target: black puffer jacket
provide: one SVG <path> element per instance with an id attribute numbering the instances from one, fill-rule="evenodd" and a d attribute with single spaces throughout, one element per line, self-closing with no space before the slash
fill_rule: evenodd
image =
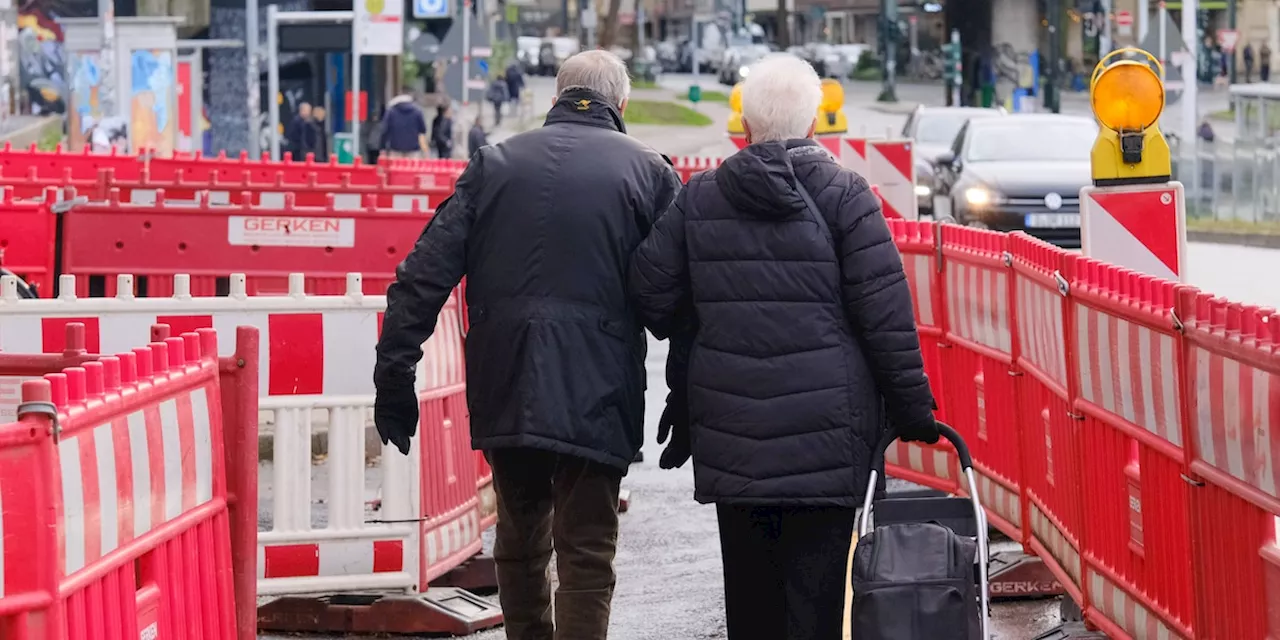
<path id="1" fill-rule="evenodd" d="M 422 343 L 433 331 L 439 310 L 464 274 L 471 326 L 465 345 L 468 400 L 473 448 L 482 449 L 528 447 L 568 454 L 627 469 L 643 441 L 645 337 L 638 313 L 626 291 L 629 258 L 680 189 L 680 180 L 666 158 L 626 134 L 620 115 L 598 95 L 583 90 L 564 95 L 550 111 L 543 127 L 479 149 L 458 182 L 454 195 L 445 201 L 397 272 L 397 281 L 389 288 L 374 380 L 380 389 L 411 383 Z"/>
<path id="2" fill-rule="evenodd" d="M 632 259 L 631 283 L 649 327 L 660 337 L 686 325 L 690 312 L 696 316 L 697 332 L 689 362 L 688 387 L 696 498 L 701 502 L 851 506 L 860 505 L 869 471 L 870 452 L 886 425 L 882 407 L 900 424 L 931 422 L 933 400 L 923 368 L 908 284 L 878 201 L 863 178 L 841 167 L 813 140 L 753 144 L 726 160 L 720 168 L 695 176 Z M 803 183 L 821 211 L 830 238 L 794 186 Z"/>

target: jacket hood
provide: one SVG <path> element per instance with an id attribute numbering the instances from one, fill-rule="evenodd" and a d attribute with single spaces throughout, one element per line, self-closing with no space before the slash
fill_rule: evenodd
<path id="1" fill-rule="evenodd" d="M 420 111 L 415 103 L 410 98 L 400 102 L 398 98 L 388 102 L 388 111 L 403 114 L 421 113 Z"/>
<path id="2" fill-rule="evenodd" d="M 412 104 L 412 96 L 406 94 L 402 94 L 394 98 L 387 103 L 387 108 L 392 109 L 404 104 Z"/>
<path id="3" fill-rule="evenodd" d="M 626 133 L 625 124 L 619 111 L 600 94 L 586 89 L 571 89 L 561 94 L 547 115 L 544 126 L 561 123 L 572 123 L 600 127 Z"/>
<path id="4" fill-rule="evenodd" d="M 822 154 L 826 151 L 815 141 L 808 138 L 752 144 L 726 159 L 716 172 L 716 185 L 727 200 L 740 211 L 763 218 L 783 218 L 803 209 L 806 203 L 796 187 L 797 182 L 792 161 L 815 154 Z"/>

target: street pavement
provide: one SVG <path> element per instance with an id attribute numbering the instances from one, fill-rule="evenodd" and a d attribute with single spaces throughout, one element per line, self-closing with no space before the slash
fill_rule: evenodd
<path id="1" fill-rule="evenodd" d="M 623 483 L 633 496 L 630 511 L 622 516 L 617 560 L 618 580 L 610 638 L 617 640 L 692 640 L 725 638 L 721 566 L 714 509 L 693 502 L 691 467 L 663 472 L 656 465 L 662 447 L 655 442 L 657 421 L 667 393 L 663 372 L 666 344 L 651 340 L 647 362 L 648 376 L 645 463 L 635 465 Z M 1188 258 L 1191 284 L 1242 302 L 1280 308 L 1280 290 L 1252 273 L 1280 273 L 1280 251 L 1218 245 L 1190 244 Z M 705 105 L 717 123 L 705 128 L 631 127 L 631 134 L 669 155 L 725 155 L 735 150 L 723 132 L 728 110 L 719 105 Z M 1057 626 L 1059 619 L 1057 599 L 995 604 L 992 624 L 997 640 L 1028 640 Z M 846 87 L 846 111 L 851 128 L 900 128 L 906 116 L 902 113 L 888 113 L 874 105 L 876 86 L 866 83 L 852 83 Z M 684 92 L 692 78 L 671 75 L 663 80 L 663 89 L 646 92 L 653 97 Z M 534 78 L 530 83 L 539 103 L 549 105 L 553 91 L 550 79 Z M 261 469 L 263 514 L 267 515 L 272 493 L 270 462 Z M 326 470 L 322 460 L 313 472 L 313 487 L 324 487 Z M 500 628 L 470 636 L 475 640 L 498 640 L 505 637 Z M 923 100 L 930 91 L 902 88 L 899 98 L 918 95 Z M 367 477 L 367 492 L 377 492 L 378 478 Z M 497 140 L 510 134 L 511 128 L 494 133 Z M 263 639 L 281 640 L 291 636 L 263 635 Z M 997 548 L 1009 549 L 1008 542 Z"/>

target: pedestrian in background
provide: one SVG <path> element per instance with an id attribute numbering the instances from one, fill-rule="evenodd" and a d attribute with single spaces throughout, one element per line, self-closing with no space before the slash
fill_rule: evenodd
<path id="1" fill-rule="evenodd" d="M 1264 83 L 1269 82 L 1271 67 L 1271 62 L 1272 52 L 1268 44 L 1264 42 L 1260 48 L 1258 61 L 1259 67 L 1260 81 Z"/>
<path id="2" fill-rule="evenodd" d="M 380 147 L 391 158 L 419 158 L 424 156 L 428 149 L 425 117 L 411 95 L 402 94 L 388 102 L 381 122 Z"/>
<path id="3" fill-rule="evenodd" d="M 692 454 L 696 501 L 716 504 L 723 562 L 728 640 L 837 640 L 842 632 L 847 563 L 857 510 L 866 494 L 872 451 L 892 423 L 902 439 L 936 442 L 939 436 L 914 321 L 911 292 L 879 201 L 864 178 L 841 166 L 813 138 L 822 93 L 819 77 L 805 61 L 788 54 L 776 54 L 755 64 L 742 86 L 743 124 L 749 146 L 726 159 L 719 168 L 695 175 L 634 255 L 629 282 L 646 324 L 657 337 L 671 339 L 668 373 L 670 392 L 658 433 L 673 439 L 659 462 L 664 469 L 681 465 Z"/>
<path id="4" fill-rule="evenodd" d="M 612 53 L 594 49 L 566 59 L 556 77 L 557 98 L 542 127 L 479 149 L 403 264 L 387 293 L 387 309 L 377 350 L 375 423 L 382 438 L 408 453 L 418 414 L 413 372 L 443 304 L 464 276 L 471 325 L 465 345 L 472 447 L 484 451 L 493 471 L 498 517 L 494 555 L 506 636 L 512 640 L 605 640 L 614 589 L 620 481 L 643 442 L 646 338 L 625 284 L 629 258 L 681 186 L 668 159 L 626 134 L 622 116 L 631 87 L 626 65 Z M 553 550 L 557 556 L 558 586 L 553 601 L 548 569 Z"/>
<path id="5" fill-rule="evenodd" d="M 502 117 L 502 108 L 509 100 L 508 86 L 504 75 L 500 74 L 489 84 L 486 98 L 494 106 L 494 127 L 500 126 Z"/>
<path id="6" fill-rule="evenodd" d="M 472 157 L 478 152 L 480 148 L 488 144 L 487 135 L 481 122 L 478 118 L 473 124 L 468 133 L 468 157 Z"/>
<path id="7" fill-rule="evenodd" d="M 384 122 L 386 115 L 386 107 L 380 108 L 376 118 L 373 122 L 369 123 L 368 130 L 366 134 L 365 153 L 366 161 L 370 164 L 376 164 L 378 160 L 382 143 L 382 134 Z"/>
<path id="8" fill-rule="evenodd" d="M 439 158 L 447 159 L 452 158 L 454 144 L 452 110 L 448 104 L 437 107 L 437 114 L 433 120 L 431 131 L 431 145 Z"/>
<path id="9" fill-rule="evenodd" d="M 315 106 L 312 112 L 312 120 L 310 124 L 313 141 L 313 146 L 312 151 L 315 161 L 320 162 L 328 162 L 329 150 L 329 142 L 326 118 L 327 112 L 323 106 Z"/>
<path id="10" fill-rule="evenodd" d="M 524 76 L 518 59 L 509 63 L 505 72 L 505 76 L 508 89 L 508 99 L 512 106 L 510 113 L 513 115 L 518 114 L 519 110 L 520 97 L 525 85 Z"/>
<path id="11" fill-rule="evenodd" d="M 1245 72 L 1245 83 L 1252 83 L 1252 75 L 1254 67 L 1255 59 L 1254 51 L 1251 43 L 1246 43 L 1246 44 L 1242 52 L 1242 59 Z"/>
<path id="12" fill-rule="evenodd" d="M 312 105 L 307 102 L 300 102 L 296 114 L 285 131 L 285 136 L 293 158 L 300 160 L 305 159 L 306 155 L 315 151 L 315 131 L 312 120 Z"/>

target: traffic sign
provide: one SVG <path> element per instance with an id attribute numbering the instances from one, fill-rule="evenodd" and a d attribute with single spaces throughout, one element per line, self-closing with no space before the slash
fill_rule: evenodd
<path id="1" fill-rule="evenodd" d="M 1224 49 L 1229 52 L 1234 52 L 1239 40 L 1239 34 L 1238 30 L 1232 29 L 1219 29 L 1217 33 L 1219 41 Z"/>
<path id="2" fill-rule="evenodd" d="M 1080 192 L 1082 248 L 1085 256 L 1168 280 L 1185 281 L 1186 230 L 1185 225 L 1185 202 L 1183 186 L 1176 181 L 1163 184 L 1131 185 L 1112 187 L 1085 187 Z"/>
<path id="3" fill-rule="evenodd" d="M 1115 24 L 1117 28 L 1117 34 L 1121 36 L 1130 36 L 1132 33 L 1132 28 L 1134 20 L 1132 12 L 1123 10 L 1115 13 Z"/>
<path id="4" fill-rule="evenodd" d="M 414 0 L 413 5 L 413 18 L 422 19 L 444 18 L 451 17 L 450 4 L 449 0 Z"/>
<path id="5" fill-rule="evenodd" d="M 404 0 L 356 0 L 353 27 L 353 36 L 359 45 L 358 54 L 363 55 L 375 55 L 394 56 L 401 55 L 404 50 L 404 25 L 402 17 L 404 13 Z"/>
<path id="6" fill-rule="evenodd" d="M 489 47 L 472 47 L 470 55 L 475 58 L 487 58 L 493 56 L 493 50 Z"/>

